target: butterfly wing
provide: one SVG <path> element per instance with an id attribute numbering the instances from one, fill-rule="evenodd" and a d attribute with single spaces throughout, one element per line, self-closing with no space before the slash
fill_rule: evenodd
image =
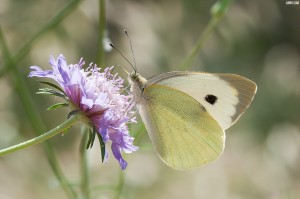
<path id="1" fill-rule="evenodd" d="M 187 169 L 197 167 L 214 160 L 223 152 L 224 147 L 225 135 L 223 130 L 202 105 L 195 99 L 181 91 L 165 86 L 157 84 L 152 84 L 145 88 L 143 94 L 147 102 L 139 105 L 139 111 L 151 139 L 161 159 L 168 165 L 176 169 Z"/>
<path id="2" fill-rule="evenodd" d="M 177 71 L 173 72 L 164 73 L 149 79 L 145 85 L 146 88 L 151 85 L 156 84 L 173 88 L 181 91 L 189 95 L 199 102 L 219 124 L 224 130 L 230 127 L 241 115 L 250 104 L 256 92 L 256 84 L 250 80 L 241 76 L 232 74 L 218 74 L 206 73 L 192 72 Z"/>

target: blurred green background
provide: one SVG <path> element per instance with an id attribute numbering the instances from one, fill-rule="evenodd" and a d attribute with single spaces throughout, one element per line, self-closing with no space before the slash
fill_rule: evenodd
<path id="1" fill-rule="evenodd" d="M 242 199 L 247 198 L 289 199 L 300 198 L 300 16 L 300 5 L 287 5 L 285 0 L 241 0 L 232 2 L 227 12 L 206 41 L 201 51 L 188 69 L 194 71 L 234 73 L 247 77 L 258 84 L 258 91 L 252 105 L 234 126 L 227 130 L 226 148 L 222 156 L 216 161 L 201 168 L 187 171 L 177 171 L 169 168 L 158 158 L 145 131 L 138 140 L 140 151 L 124 156 L 129 164 L 121 177 L 118 163 L 111 155 L 107 164 L 101 164 L 100 148 L 98 144 L 88 151 L 91 180 L 91 198 L 107 199 L 115 197 L 115 190 L 122 187 L 120 198 L 201 199 Z M 33 79 L 27 78 L 30 65 L 37 65 L 47 69 L 50 54 L 57 56 L 62 53 L 66 56 L 68 63 L 77 63 L 82 56 L 87 63 L 98 61 L 99 2 L 95 0 L 80 1 L 58 25 L 43 33 L 20 54 L 19 49 L 48 21 L 70 2 L 65 0 L 56 1 L 36 0 L 19 1 L 15 0 L 0 0 L 0 26 L 12 56 L 19 52 L 19 60 L 16 65 L 20 75 L 12 68 L 4 69 L 8 59 L 0 52 L 0 91 L 0 149 L 36 136 L 19 93 L 23 89 L 15 85 L 21 77 L 30 88 L 29 95 L 33 99 L 37 112 L 49 130 L 66 120 L 68 110 L 45 111 L 49 106 L 61 99 L 34 94 L 42 86 Z M 139 72 L 146 78 L 162 72 L 177 70 L 211 19 L 210 10 L 215 1 L 211 0 L 112 0 L 106 2 L 106 35 L 104 46 L 110 39 L 131 60 L 129 41 L 122 31 L 126 29 L 130 34 Z M 60 186 L 47 161 L 41 144 L 0 158 L 0 199 L 68 198 Z M 71 129 L 71 133 L 51 139 L 60 164 L 66 176 L 75 190 L 79 190 L 80 173 L 79 160 L 80 131 L 78 127 Z M 130 71 L 130 67 L 116 51 L 107 51 L 105 55 L 105 63 L 102 67 L 120 64 Z M 139 127 L 139 123 L 131 126 L 133 134 Z M 119 71 L 121 77 L 126 78 L 126 73 Z M 125 182 L 122 186 L 122 176 Z"/>

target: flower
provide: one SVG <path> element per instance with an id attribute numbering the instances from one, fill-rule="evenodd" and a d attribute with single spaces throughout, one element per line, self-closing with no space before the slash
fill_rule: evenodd
<path id="1" fill-rule="evenodd" d="M 29 77 L 44 77 L 53 79 L 59 84 L 63 91 L 70 106 L 74 108 L 74 110 L 80 110 L 89 120 L 92 125 L 97 131 L 101 135 L 102 139 L 105 144 L 110 140 L 112 142 L 111 147 L 114 157 L 118 160 L 121 167 L 123 169 L 127 168 L 127 163 L 122 156 L 122 151 L 126 153 L 130 153 L 137 150 L 139 148 L 133 145 L 134 138 L 129 135 L 127 123 L 135 122 L 135 113 L 132 109 L 134 105 L 133 101 L 133 97 L 130 93 L 126 95 L 121 94 L 124 80 L 116 74 L 115 75 L 111 74 L 113 67 L 107 68 L 101 73 L 100 70 L 96 65 L 91 63 L 87 69 L 81 68 L 85 63 L 81 58 L 78 64 L 72 64 L 68 65 L 64 56 L 59 54 L 57 60 L 51 55 L 49 62 L 52 67 L 52 70 L 43 70 L 37 66 L 31 66 L 32 71 L 30 72 Z M 106 149 L 104 160 L 106 161 L 108 157 Z"/>

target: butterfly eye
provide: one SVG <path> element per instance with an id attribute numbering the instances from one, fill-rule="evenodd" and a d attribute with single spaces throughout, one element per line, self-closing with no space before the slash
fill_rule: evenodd
<path id="1" fill-rule="evenodd" d="M 209 94 L 205 96 L 207 97 L 203 98 L 209 103 L 212 105 L 214 105 L 217 101 L 217 97 L 215 95 Z"/>

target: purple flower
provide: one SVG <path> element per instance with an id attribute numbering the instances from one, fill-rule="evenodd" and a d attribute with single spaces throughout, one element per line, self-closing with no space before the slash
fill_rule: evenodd
<path id="1" fill-rule="evenodd" d="M 127 168 L 127 162 L 122 157 L 122 151 L 126 153 L 130 153 L 138 149 L 138 147 L 133 145 L 134 138 L 129 135 L 127 123 L 135 122 L 135 113 L 132 109 L 134 105 L 132 94 L 124 95 L 120 93 L 123 88 L 123 84 L 124 80 L 116 74 L 115 75 L 111 74 L 113 67 L 107 68 L 101 73 L 100 70 L 96 65 L 91 64 L 87 69 L 83 69 L 84 61 L 81 59 L 78 64 L 72 64 L 68 65 L 64 56 L 60 54 L 56 61 L 53 56 L 50 56 L 49 62 L 52 67 L 52 70 L 43 70 L 37 66 L 31 66 L 32 71 L 30 72 L 29 77 L 44 77 L 53 79 L 58 83 L 64 92 L 71 107 L 75 110 L 80 110 L 91 122 L 93 126 L 101 136 L 105 144 L 110 140 L 112 142 L 111 146 L 114 157 L 118 160 L 122 169 Z M 105 162 L 107 159 L 107 152 L 105 149 Z"/>

